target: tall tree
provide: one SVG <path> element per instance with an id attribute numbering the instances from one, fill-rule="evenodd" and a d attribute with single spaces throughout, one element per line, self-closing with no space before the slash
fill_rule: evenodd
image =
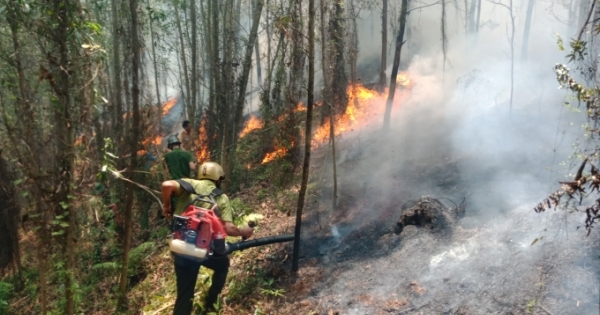
<path id="1" fill-rule="evenodd" d="M 401 51 L 402 47 L 404 43 L 404 36 L 406 21 L 408 10 L 408 0 L 402 0 L 402 4 L 401 13 L 399 17 L 399 31 L 396 40 L 394 57 L 389 89 L 388 96 L 386 103 L 386 108 L 384 116 L 384 120 L 383 124 L 384 130 L 388 130 L 390 126 L 390 119 L 396 87 L 398 70 L 399 66 Z"/>
<path id="2" fill-rule="evenodd" d="M 446 24 L 446 0 L 442 0 L 442 7 L 441 28 L 442 44 L 443 62 L 443 72 L 445 72 L 446 59 L 447 55 L 447 45 Z"/>
<path id="3" fill-rule="evenodd" d="M 140 84 L 139 76 L 141 64 L 140 52 L 141 48 L 138 29 L 138 5 L 137 0 L 129 0 L 131 19 L 131 50 L 132 62 L 131 77 L 132 113 L 133 119 L 128 141 L 129 145 L 129 162 L 127 175 L 132 181 L 137 162 L 137 156 L 140 128 L 140 108 L 139 104 L 140 98 Z M 125 232 L 123 243 L 123 253 L 120 276 L 118 305 L 119 309 L 123 311 L 127 309 L 127 294 L 129 257 L 131 240 L 132 226 L 132 213 L 134 192 L 135 186 L 129 182 L 127 186 L 125 212 L 124 216 Z"/>
<path id="4" fill-rule="evenodd" d="M 112 74 L 113 94 L 111 100 L 113 107 L 114 119 L 113 117 L 114 125 L 113 131 L 116 133 L 117 144 L 120 142 L 122 127 L 123 129 L 123 117 L 122 88 L 123 84 L 121 78 L 121 66 L 122 66 L 120 58 L 121 51 L 120 46 L 122 38 L 120 36 L 123 31 L 120 23 L 121 21 L 118 12 L 119 12 L 118 5 L 122 2 L 118 0 L 111 0 L 112 37 L 113 51 L 112 58 Z"/>
<path id="5" fill-rule="evenodd" d="M 194 121 L 196 113 L 195 112 L 197 107 L 198 85 L 198 60 L 197 29 L 198 31 L 197 24 L 196 1 L 191 0 L 193 1 L 189 1 L 190 9 L 190 16 L 192 29 L 191 36 L 191 51 L 192 49 L 191 58 L 191 92 L 190 103 L 187 107 L 188 117 L 190 120 Z"/>
<path id="6" fill-rule="evenodd" d="M 299 261 L 300 240 L 302 217 L 310 167 L 312 124 L 312 115 L 314 99 L 314 27 L 315 29 L 314 21 L 315 11 L 314 0 L 309 0 L 308 17 L 309 15 L 308 28 L 308 73 L 307 110 L 305 126 L 305 152 L 302 175 L 302 180 L 298 198 L 297 208 L 296 213 L 294 246 L 293 252 L 292 269 L 295 273 L 299 268 L 298 260 Z"/>
<path id="7" fill-rule="evenodd" d="M 388 0 L 382 0 L 382 24 L 381 36 L 382 34 L 381 41 L 381 56 L 380 73 L 379 90 L 382 92 L 387 84 L 386 75 L 385 71 L 387 66 L 387 30 L 388 4 Z"/>
<path id="8" fill-rule="evenodd" d="M 533 9 L 535 4 L 535 0 L 529 0 L 528 5 L 525 24 L 524 29 L 523 35 L 523 39 L 521 55 L 521 59 L 523 60 L 527 60 L 528 40 L 529 42 L 530 29 Z"/>
<path id="9" fill-rule="evenodd" d="M 149 11 L 148 17 L 149 17 L 150 40 L 151 42 L 152 59 L 154 74 L 156 101 L 158 112 L 161 113 L 162 111 L 162 105 L 160 96 L 159 81 L 159 73 L 157 64 L 156 45 L 156 41 L 154 31 L 153 23 L 154 15 L 154 11 L 150 5 L 150 0 L 147 0 L 147 7 Z M 161 125 L 160 121 L 157 123 L 158 127 L 158 133 L 161 134 Z"/>
<path id="10" fill-rule="evenodd" d="M 247 85 L 249 80 L 250 70 L 252 66 L 252 57 L 253 49 L 256 44 L 258 33 L 258 28 L 263 7 L 263 0 L 258 0 L 255 5 L 252 20 L 252 24 L 249 36 L 246 44 L 246 48 L 242 65 L 242 72 L 239 78 L 239 88 L 237 98 L 235 101 L 233 128 L 232 127 L 233 134 L 229 135 L 233 142 L 233 148 L 224 148 L 227 151 L 235 152 L 236 144 L 240 129 L 243 110 L 245 103 Z M 227 176 L 230 176 L 233 169 L 232 164 L 231 157 L 228 156 L 226 160 L 221 162 L 225 162 L 224 168 Z"/>

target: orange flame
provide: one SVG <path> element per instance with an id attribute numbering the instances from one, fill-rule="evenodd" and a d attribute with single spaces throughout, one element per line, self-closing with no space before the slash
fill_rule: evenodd
<path id="1" fill-rule="evenodd" d="M 347 90 L 348 98 L 348 104 L 344 113 L 334 118 L 334 135 L 337 136 L 344 132 L 365 127 L 374 124 L 376 125 L 382 123 L 383 118 L 385 111 L 388 94 L 387 90 L 382 93 L 368 89 L 359 84 L 349 86 Z M 312 142 L 312 147 L 316 148 L 329 139 L 330 129 L 330 120 L 326 119 L 325 123 L 314 132 Z M 410 89 L 412 82 L 406 73 L 403 72 L 398 75 L 399 88 Z M 393 108 L 398 108 L 404 98 L 408 94 L 400 92 L 400 94 L 397 93 L 393 103 Z"/>
<path id="2" fill-rule="evenodd" d="M 342 114 L 334 117 L 334 135 L 338 136 L 343 133 L 349 131 L 362 128 L 373 124 L 376 126 L 382 123 L 385 111 L 388 94 L 387 89 L 382 93 L 366 88 L 358 83 L 347 88 L 348 101 L 346 111 Z M 402 72 L 397 75 L 398 88 L 400 93 L 396 93 L 392 108 L 397 109 L 408 94 L 401 91 L 408 90 L 412 87 L 413 83 L 409 76 L 406 72 Z M 324 124 L 320 126 L 313 132 L 312 143 L 313 150 L 317 148 L 328 140 L 330 133 L 330 119 L 327 118 Z M 287 148 L 276 145 L 276 150 L 267 154 L 263 159 L 262 164 L 269 162 L 277 158 L 282 158 L 287 152 Z M 294 111 L 306 110 L 302 103 L 299 103 Z M 282 121 L 285 114 L 278 118 L 278 121 Z"/>
<path id="3" fill-rule="evenodd" d="M 176 98 L 172 98 L 163 104 L 162 109 L 162 114 L 163 116 L 168 114 L 172 107 L 176 104 L 178 99 Z"/>
<path id="4" fill-rule="evenodd" d="M 251 131 L 257 129 L 261 129 L 263 126 L 263 122 L 259 119 L 257 118 L 253 115 L 252 114 L 246 125 L 240 134 L 240 138 L 244 137 L 246 135 Z"/>
<path id="5" fill-rule="evenodd" d="M 208 140 L 208 134 L 206 129 L 207 119 L 206 114 L 202 120 L 200 127 L 198 131 L 198 137 L 195 142 L 197 148 L 200 148 L 196 152 L 197 162 L 200 163 L 210 160 L 210 152 L 208 146 L 209 141 Z"/>
<path id="6" fill-rule="evenodd" d="M 276 150 L 267 154 L 263 159 L 261 163 L 261 164 L 265 164 L 276 159 L 278 159 L 285 156 L 287 152 L 287 148 L 283 147 L 276 147 Z"/>

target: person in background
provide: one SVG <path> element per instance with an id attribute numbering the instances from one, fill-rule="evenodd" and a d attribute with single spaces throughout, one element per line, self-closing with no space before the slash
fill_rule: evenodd
<path id="1" fill-rule="evenodd" d="M 180 148 L 181 143 L 177 136 L 173 135 L 168 140 L 168 147 L 171 151 L 165 154 L 164 158 L 169 174 L 170 180 L 176 180 L 184 178 L 191 178 L 191 172 L 195 170 L 196 166 L 196 163 L 193 156 L 190 151 L 185 151 Z M 173 195 L 170 201 L 175 206 L 178 202 L 177 197 Z"/>
<path id="2" fill-rule="evenodd" d="M 193 191 L 199 194 L 213 194 L 220 213 L 219 217 L 228 236 L 241 236 L 245 238 L 251 237 L 253 233 L 253 228 L 248 226 L 239 229 L 233 222 L 233 211 L 228 196 L 220 191 L 220 184 L 225 179 L 222 167 L 214 162 L 205 162 L 199 167 L 198 179 L 169 180 L 162 183 L 161 193 L 163 202 L 163 215 L 169 219 L 174 215 L 180 215 L 184 212 L 185 208 L 197 195 L 185 190 L 179 182 L 184 181 L 193 187 Z M 211 284 L 203 304 L 204 311 L 214 311 L 218 297 L 225 284 L 230 264 L 229 256 L 212 257 L 202 263 L 174 254 L 174 266 L 176 277 L 177 296 L 173 313 L 175 315 L 190 315 L 192 311 L 195 287 L 200 267 L 203 266 L 214 271 Z M 176 206 L 171 204 L 172 197 L 176 197 L 180 200 Z"/>
<path id="3" fill-rule="evenodd" d="M 164 159 L 169 171 L 170 179 L 175 180 L 175 179 L 188 178 L 193 177 L 190 173 L 196 169 L 196 163 L 194 157 L 191 152 L 182 150 L 180 146 L 181 142 L 178 137 L 173 135 L 169 138 L 168 143 L 168 147 L 171 151 L 165 154 Z"/>
<path id="4" fill-rule="evenodd" d="M 192 130 L 191 123 L 187 120 L 182 123 L 183 130 L 178 133 L 177 137 L 179 140 L 181 144 L 181 149 L 188 151 L 193 151 L 193 147 L 192 134 L 191 136 Z"/>

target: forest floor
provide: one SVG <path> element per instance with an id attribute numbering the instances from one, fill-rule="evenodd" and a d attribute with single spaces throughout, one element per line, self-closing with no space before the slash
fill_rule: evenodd
<path id="1" fill-rule="evenodd" d="M 375 150 L 367 147 L 354 153 L 351 145 L 340 153 L 337 210 L 332 211 L 331 184 L 323 170 L 327 155 L 322 151 L 314 152 L 311 173 L 314 177 L 309 187 L 304 210 L 299 272 L 291 272 L 293 247 L 291 243 L 261 246 L 232 254 L 228 281 L 223 292 L 219 315 L 242 314 L 436 314 L 459 315 L 508 314 L 595 314 L 599 309 L 599 287 L 598 231 L 594 231 L 590 237 L 582 237 L 584 231 L 572 229 L 560 211 L 539 216 L 533 212 L 531 203 L 516 206 L 498 203 L 491 193 L 495 187 L 482 188 L 483 180 L 496 170 L 467 171 L 479 157 L 443 155 L 422 159 L 364 157 Z M 164 239 L 157 239 L 140 260 L 129 296 L 131 309 L 138 309 L 133 314 L 170 314 L 176 294 L 172 259 Z M 243 187 L 231 199 L 238 199 L 252 212 L 263 216 L 255 232 L 254 238 L 293 233 L 299 185 L 278 188 L 265 180 L 258 185 Z M 114 275 L 101 280 L 88 301 L 94 305 L 84 314 L 114 314 L 113 303 L 102 303 L 113 300 L 118 278 Z M 379 174 L 374 174 L 378 181 L 367 180 L 362 174 L 352 177 L 358 169 L 369 169 L 365 165 L 395 165 L 386 171 L 384 183 Z M 198 279 L 195 300 L 198 309 L 209 284 L 210 272 L 203 269 Z M 11 307 L 23 309 L 23 314 L 33 314 L 26 295 L 11 299 Z M 476 197 L 482 196 L 501 211 L 487 217 Z M 401 232 L 396 222 L 408 213 L 426 213 L 420 219 L 406 220 Z M 24 234 L 23 245 L 31 241 L 31 232 Z M 152 225 L 158 230 L 165 222 L 155 221 Z"/>
<path id="2" fill-rule="evenodd" d="M 339 180 L 340 199 L 334 212 L 329 210 L 330 185 L 321 178 L 310 188 L 304 213 L 299 272 L 291 272 L 292 244 L 279 244 L 255 248 L 233 255 L 229 282 L 223 292 L 224 302 L 221 314 L 435 314 L 461 315 L 506 314 L 593 314 L 598 311 L 598 287 L 600 264 L 598 258 L 598 232 L 587 238 L 577 233 L 564 237 L 564 219 L 560 212 L 544 217 L 535 214 L 528 203 L 521 206 L 498 205 L 503 210 L 490 219 L 482 215 L 483 209 L 469 208 L 470 194 L 488 170 L 472 178 L 461 171 L 474 163 L 471 157 L 447 156 L 415 161 L 395 161 L 391 163 L 405 166 L 389 176 L 397 179 L 387 197 L 373 193 L 368 184 Z M 248 187 L 232 198 L 241 198 L 247 206 L 264 215 L 255 237 L 293 233 L 294 217 L 286 214 L 296 208 L 298 185 L 276 191 L 266 182 L 256 187 Z M 131 294 L 143 302 L 144 314 L 166 314 L 175 293 L 171 284 L 167 293 L 154 294 L 134 289 Z M 165 248 L 162 253 L 153 257 L 154 270 L 162 270 L 158 276 L 147 277 L 147 283 L 139 287 L 160 288 L 173 281 L 171 259 Z M 432 221 L 420 227 L 417 221 L 399 230 L 396 223 L 408 211 L 435 209 Z M 362 166 L 360 156 L 340 163 L 339 171 L 345 175 Z M 326 156 L 316 154 L 311 172 L 318 175 Z M 266 191 L 272 192 L 263 200 L 256 199 Z"/>

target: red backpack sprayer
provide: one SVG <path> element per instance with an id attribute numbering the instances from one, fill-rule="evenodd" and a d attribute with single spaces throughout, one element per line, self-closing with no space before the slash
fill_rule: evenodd
<path id="1" fill-rule="evenodd" d="M 215 200 L 216 195 L 212 194 L 206 195 L 198 195 L 186 208 L 182 215 L 175 215 L 173 218 L 173 232 L 168 241 L 170 250 L 175 255 L 183 256 L 187 258 L 199 261 L 203 261 L 213 256 L 222 256 L 227 255 L 234 251 L 242 250 L 253 247 L 266 245 L 274 243 L 286 242 L 294 240 L 294 235 L 292 234 L 260 238 L 249 240 L 244 240 L 234 243 L 229 243 L 225 240 L 227 236 L 219 215 L 217 204 Z M 181 185 L 185 190 L 195 194 L 192 187 L 187 185 Z M 249 222 L 250 228 L 255 226 L 255 222 Z M 200 207 L 195 204 L 210 205 L 207 207 Z"/>

